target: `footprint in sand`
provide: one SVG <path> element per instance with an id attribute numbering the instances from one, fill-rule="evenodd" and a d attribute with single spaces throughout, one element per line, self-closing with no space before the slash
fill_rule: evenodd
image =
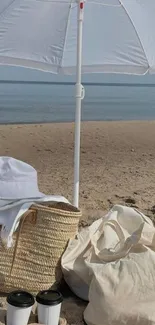
<path id="1" fill-rule="evenodd" d="M 123 202 L 124 203 L 129 206 L 134 208 L 138 208 L 138 206 L 136 204 L 136 200 L 132 197 L 126 197 L 120 196 L 116 194 L 115 197 L 122 200 Z"/>
<path id="2" fill-rule="evenodd" d="M 134 204 L 135 205 L 136 204 L 136 200 L 133 198 L 129 197 L 125 199 L 125 203 L 130 204 Z"/>

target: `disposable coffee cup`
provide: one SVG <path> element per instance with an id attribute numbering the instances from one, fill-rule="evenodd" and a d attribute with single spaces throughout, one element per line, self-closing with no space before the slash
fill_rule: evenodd
<path id="1" fill-rule="evenodd" d="M 32 308 L 32 305 L 33 307 L 35 301 L 33 296 L 29 293 L 24 291 L 14 291 L 9 294 L 7 298 L 7 309 L 6 320 L 7 325 L 27 325 L 28 323 Z"/>
<path id="2" fill-rule="evenodd" d="M 38 313 L 38 321 L 40 324 L 51 325 L 58 325 L 59 321 L 60 314 L 62 301 L 63 301 L 63 298 L 60 292 L 52 290 L 46 290 L 38 293 L 38 294 L 36 297 Z"/>

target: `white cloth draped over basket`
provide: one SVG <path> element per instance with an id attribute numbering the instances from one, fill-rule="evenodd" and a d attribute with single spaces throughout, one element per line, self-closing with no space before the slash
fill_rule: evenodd
<path id="1" fill-rule="evenodd" d="M 0 224 L 2 227 L 0 231 L 0 235 L 2 243 L 7 247 L 9 248 L 11 247 L 13 242 L 13 238 L 12 237 L 17 228 L 22 217 L 25 213 L 32 205 L 39 204 L 47 202 L 60 202 L 69 203 L 69 202 L 66 198 L 62 196 L 51 195 L 45 196 L 45 195 L 40 198 L 35 198 L 27 199 L 29 198 L 18 200 L 6 200 L 0 200 Z"/>
<path id="2" fill-rule="evenodd" d="M 89 301 L 88 305 L 84 313 L 84 319 L 88 325 L 151 325 L 155 324 L 155 229 L 151 220 L 143 214 L 132 208 L 116 205 L 106 216 L 93 223 L 89 228 L 83 229 L 75 240 L 70 241 L 69 245 L 62 258 L 62 267 L 65 279 L 68 284 L 74 293 L 81 298 Z"/>

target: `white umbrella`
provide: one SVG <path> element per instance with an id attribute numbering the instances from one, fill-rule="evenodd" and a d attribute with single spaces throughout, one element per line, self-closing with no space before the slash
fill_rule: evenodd
<path id="1" fill-rule="evenodd" d="M 148 72 L 155 73 L 155 0 L 88 0 L 85 2 L 78 0 L 0 0 L 0 64 L 22 66 L 54 73 L 62 73 L 71 74 L 76 73 L 76 102 L 75 135 L 74 182 L 74 205 L 79 206 L 79 178 L 80 156 L 80 134 L 81 112 L 81 102 L 83 95 L 83 89 L 81 83 L 81 73 L 105 72 L 114 73 L 144 74 Z"/>

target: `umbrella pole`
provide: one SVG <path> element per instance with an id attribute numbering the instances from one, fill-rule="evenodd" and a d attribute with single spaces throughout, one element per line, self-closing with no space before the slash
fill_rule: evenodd
<path id="1" fill-rule="evenodd" d="M 81 114 L 81 102 L 84 96 L 84 89 L 81 84 L 81 76 L 82 56 L 82 43 L 83 23 L 83 2 L 79 1 L 78 15 L 77 24 L 78 22 L 77 43 L 77 57 L 76 78 L 76 103 L 75 124 L 75 135 L 74 156 L 74 195 L 73 202 L 74 206 L 79 207 L 79 186 L 80 166 L 80 144 Z"/>

